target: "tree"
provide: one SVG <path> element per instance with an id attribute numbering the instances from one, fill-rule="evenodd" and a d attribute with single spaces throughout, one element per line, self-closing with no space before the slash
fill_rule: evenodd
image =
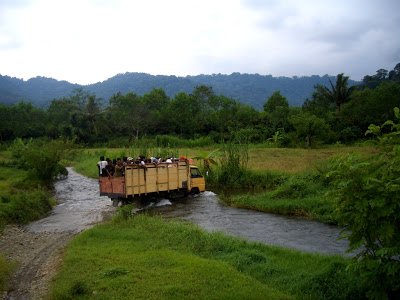
<path id="1" fill-rule="evenodd" d="M 316 139 L 320 138 L 322 139 L 328 132 L 330 130 L 329 127 L 324 120 L 306 112 L 305 114 L 304 112 L 299 114 L 294 115 L 289 118 L 289 121 L 293 126 L 295 130 L 296 134 L 300 139 L 304 139 L 306 147 L 311 147 Z"/>
<path id="2" fill-rule="evenodd" d="M 344 75 L 343 73 L 339 74 L 338 74 L 336 79 L 336 83 L 335 86 L 329 78 L 329 80 L 331 87 L 331 89 L 324 87 L 323 88 L 321 92 L 330 102 L 335 103 L 337 113 L 340 113 L 341 107 L 344 103 L 348 102 L 350 98 L 351 90 L 348 86 L 348 81 L 349 77 Z"/>
<path id="3" fill-rule="evenodd" d="M 265 112 L 272 113 L 274 112 L 281 107 L 281 108 L 285 108 L 287 109 L 290 107 L 286 98 L 280 94 L 280 91 L 275 91 L 267 100 L 264 104 L 263 107 Z"/>
<path id="4" fill-rule="evenodd" d="M 385 81 L 375 88 L 371 89 L 367 88 L 362 90 L 358 90 L 354 91 L 350 101 L 344 105 L 339 116 L 340 127 L 344 128 L 349 127 L 356 127 L 360 128 L 360 139 L 363 135 L 361 134 L 368 129 L 369 124 L 381 124 L 387 119 L 393 119 L 393 107 L 398 106 L 400 102 L 400 84 L 390 81 Z"/>
<path id="5" fill-rule="evenodd" d="M 389 80 L 400 82 L 400 63 L 398 63 L 394 68 L 394 69 L 389 72 L 389 77 L 388 75 Z"/>
<path id="6" fill-rule="evenodd" d="M 302 106 L 303 110 L 322 118 L 326 119 L 330 119 L 332 114 L 335 110 L 336 104 L 332 102 L 330 98 L 326 96 L 326 91 L 324 86 L 320 85 L 316 85 L 311 99 L 306 99 Z"/>
<path id="7" fill-rule="evenodd" d="M 108 117 L 107 118 L 110 123 L 110 128 L 112 128 L 114 133 L 127 137 L 131 139 L 138 139 L 140 133 L 145 132 L 145 128 L 146 124 L 144 121 L 149 111 L 148 111 L 143 103 L 142 99 L 137 95 L 133 93 L 128 93 L 124 95 L 117 93 L 110 98 L 109 105 L 107 112 Z"/>
<path id="8" fill-rule="evenodd" d="M 266 124 L 270 126 L 270 133 L 272 134 L 278 130 L 285 131 L 289 124 L 288 125 L 289 106 L 288 102 L 286 98 L 280 94 L 280 91 L 275 91 L 267 100 L 263 105 L 265 114 L 264 115 L 264 119 Z"/>

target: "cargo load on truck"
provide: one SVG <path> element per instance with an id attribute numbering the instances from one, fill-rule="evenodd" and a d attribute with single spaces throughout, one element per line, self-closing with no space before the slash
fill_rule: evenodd
<path id="1" fill-rule="evenodd" d="M 190 161 L 186 160 L 168 160 L 165 162 L 156 163 L 142 162 L 138 164 L 130 163 L 123 165 L 122 176 L 112 176 L 108 174 L 105 175 L 99 171 L 99 179 L 100 195 L 109 197 L 113 200 L 128 200 L 133 198 L 160 197 L 164 197 L 168 198 L 171 196 L 179 193 L 185 195 L 192 193 L 199 193 L 205 191 L 205 180 L 197 166 L 191 164 Z"/>

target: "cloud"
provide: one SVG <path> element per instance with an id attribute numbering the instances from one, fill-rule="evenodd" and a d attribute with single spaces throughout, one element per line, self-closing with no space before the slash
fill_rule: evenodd
<path id="1" fill-rule="evenodd" d="M 154 74 L 177 75 L 242 72 L 290 76 L 297 75 L 351 73 L 352 79 L 359 79 L 381 67 L 390 68 L 400 61 L 399 52 L 400 47 L 397 30 L 400 26 L 400 1 L 383 0 L 378 2 L 357 0 L 353 1 L 337 0 L 314 1 L 308 0 L 297 1 L 245 0 L 162 1 L 118 0 L 113 1 L 99 0 L 46 0 L 24 1 L 0 0 L 0 65 L 6 74 L 26 78 L 42 75 L 82 83 L 101 81 L 118 73 L 129 72 L 145 72 Z"/>

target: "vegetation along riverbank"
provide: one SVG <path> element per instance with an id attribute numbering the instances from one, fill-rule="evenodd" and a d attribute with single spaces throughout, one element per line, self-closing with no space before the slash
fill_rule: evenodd
<path id="1" fill-rule="evenodd" d="M 55 99 L 44 108 L 35 107 L 31 104 L 0 105 L 0 160 L 0 229 L 9 224 L 25 224 L 47 214 L 55 202 L 52 196 L 52 181 L 60 175 L 66 175 L 65 165 L 73 165 L 78 172 L 94 178 L 98 176 L 96 164 L 100 156 L 112 158 L 128 156 L 192 157 L 207 176 L 208 189 L 216 192 L 228 205 L 316 220 L 341 226 L 352 250 L 357 249 L 357 257 L 351 258 L 307 254 L 248 242 L 216 233 L 206 233 L 195 226 L 178 220 L 167 220 L 149 215 L 131 216 L 132 206 L 122 206 L 114 220 L 86 231 L 74 239 L 66 251 L 61 270 L 48 297 L 57 299 L 94 298 L 129 298 L 136 294 L 138 298 L 229 298 L 382 299 L 398 299 L 400 295 L 400 230 L 399 226 L 400 204 L 400 111 L 400 64 L 391 71 L 379 70 L 375 76 L 366 76 L 360 86 L 348 87 L 348 77 L 340 73 L 329 86 L 316 86 L 314 92 L 302 107 L 290 107 L 286 98 L 277 91 L 268 97 L 261 112 L 222 95 L 216 95 L 211 87 L 199 85 L 191 94 L 181 93 L 170 99 L 160 88 L 142 96 L 132 93 L 112 95 L 107 105 L 102 105 L 97 97 L 79 89 L 69 97 Z M 14 264 L 2 256 L 0 260 L 0 286 L 5 287 Z"/>
<path id="2" fill-rule="evenodd" d="M 243 299 L 289 299 L 293 298 L 308 299 L 332 299 L 359 298 L 363 289 L 358 279 L 345 271 L 350 259 L 337 256 L 328 256 L 303 253 L 249 242 L 217 233 L 207 233 L 196 226 L 182 221 L 167 220 L 154 216 L 141 215 L 129 218 L 129 207 L 124 207 L 122 212 L 111 222 L 86 231 L 74 240 L 67 249 L 63 266 L 53 285 L 52 297 L 56 299 L 73 299 L 77 297 L 88 298 L 127 299 L 133 295 L 138 298 L 155 299 L 218 299 L 222 298 Z"/>

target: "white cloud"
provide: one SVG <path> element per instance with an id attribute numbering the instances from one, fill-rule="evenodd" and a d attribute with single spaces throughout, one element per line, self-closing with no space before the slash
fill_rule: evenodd
<path id="1" fill-rule="evenodd" d="M 291 76 L 295 75 L 328 74 L 346 73 L 357 79 L 382 67 L 390 69 L 400 60 L 400 44 L 396 32 L 400 22 L 398 15 L 399 1 L 385 1 L 366 3 L 362 1 L 269 1 L 249 0 L 245 1 L 213 0 L 196 1 L 174 0 L 131 1 L 127 0 L 108 1 L 102 0 L 58 0 L 6 1 L 0 0 L 0 73 L 27 79 L 38 75 L 85 84 L 104 80 L 118 73 L 129 72 L 145 72 L 153 74 L 164 74 L 185 75 L 240 72 Z"/>

